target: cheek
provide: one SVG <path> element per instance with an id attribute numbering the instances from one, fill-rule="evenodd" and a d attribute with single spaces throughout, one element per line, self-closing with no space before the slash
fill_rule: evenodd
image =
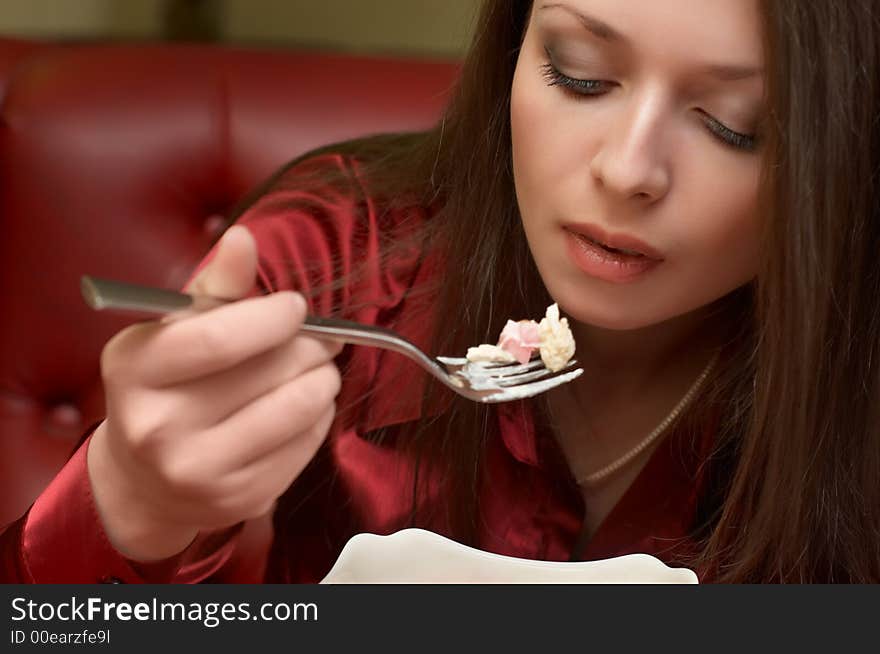
<path id="1" fill-rule="evenodd" d="M 545 121 L 544 111 L 526 79 L 521 63 L 517 68 L 512 87 L 511 98 L 511 137 L 512 159 L 517 196 L 521 204 L 528 204 L 533 194 L 530 189 L 536 185 L 547 156 L 547 148 L 541 148 L 541 126 Z"/>
<path id="2" fill-rule="evenodd" d="M 743 161 L 741 165 L 729 167 L 726 175 L 709 175 L 705 172 L 694 181 L 694 198 L 688 203 L 692 208 L 688 213 L 689 218 L 682 233 L 687 240 L 688 255 L 684 259 L 692 262 L 706 273 L 706 280 L 714 279 L 726 286 L 735 286 L 749 281 L 757 273 L 760 229 L 758 199 L 759 174 L 753 161 Z M 707 167 L 703 171 L 714 169 Z"/>
<path id="3" fill-rule="evenodd" d="M 531 251 L 538 267 L 542 268 L 542 249 L 547 246 L 546 231 L 541 227 L 542 217 L 548 210 L 549 198 L 557 195 L 557 180 L 553 173 L 553 160 L 550 154 L 555 151 L 549 143 L 553 136 L 542 129 L 547 123 L 546 111 L 528 83 L 515 77 L 512 89 L 511 104 L 511 140 L 514 189 L 522 225 Z"/>
<path id="4" fill-rule="evenodd" d="M 549 86 L 539 73 L 543 59 L 532 56 L 520 61 L 512 84 L 510 114 L 512 162 L 515 190 L 522 218 L 526 225 L 547 219 L 551 215 L 577 215 L 577 211 L 588 205 L 590 198 L 589 165 L 598 147 L 598 136 L 602 131 L 596 112 L 582 103 L 565 98 L 558 88 Z"/>
<path id="5" fill-rule="evenodd" d="M 538 72 L 542 61 L 532 54 L 524 52 L 517 67 L 512 84 L 510 113 L 512 160 L 517 196 L 525 218 L 533 208 L 542 205 L 541 199 L 553 194 L 563 179 L 568 177 L 578 164 L 574 154 L 579 149 L 572 144 L 572 140 L 583 133 L 582 121 L 566 122 L 564 115 L 564 105 L 554 97 L 555 90 L 548 86 Z"/>

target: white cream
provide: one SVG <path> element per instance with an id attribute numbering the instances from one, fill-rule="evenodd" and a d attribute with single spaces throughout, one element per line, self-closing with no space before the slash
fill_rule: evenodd
<path id="1" fill-rule="evenodd" d="M 482 344 L 476 347 L 470 347 L 467 351 L 466 357 L 469 362 L 496 363 L 509 363 L 517 361 L 515 356 L 509 352 L 496 345 Z"/>
<path id="2" fill-rule="evenodd" d="M 553 372 L 563 369 L 575 353 L 574 339 L 566 317 L 560 318 L 558 305 L 555 303 L 547 308 L 546 314 L 539 324 L 539 332 L 541 339 L 540 354 L 545 366 Z"/>

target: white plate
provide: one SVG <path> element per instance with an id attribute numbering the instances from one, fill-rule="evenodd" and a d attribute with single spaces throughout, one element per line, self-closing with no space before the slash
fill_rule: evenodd
<path id="1" fill-rule="evenodd" d="M 483 583 L 661 583 L 698 584 L 697 575 L 689 569 L 669 567 L 657 558 L 646 554 L 634 554 L 591 562 L 549 562 L 503 556 L 468 547 L 432 532 L 419 529 L 406 529 L 387 536 L 362 533 L 350 538 L 331 570 L 321 583 L 353 583 L 364 584 L 387 583 Z"/>

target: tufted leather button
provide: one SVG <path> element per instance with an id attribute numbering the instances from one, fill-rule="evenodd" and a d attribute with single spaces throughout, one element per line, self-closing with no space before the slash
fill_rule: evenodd
<path id="1" fill-rule="evenodd" d="M 105 576 L 101 578 L 100 583 L 105 584 L 125 584 L 122 580 L 117 577 L 111 576 Z"/>
<path id="2" fill-rule="evenodd" d="M 82 414 L 76 406 L 67 403 L 57 405 L 49 410 L 48 415 L 49 423 L 53 426 L 67 429 L 82 427 Z"/>
<path id="3" fill-rule="evenodd" d="M 206 218 L 203 224 L 203 232 L 212 239 L 218 236 L 223 230 L 227 219 L 221 214 L 212 214 Z"/>

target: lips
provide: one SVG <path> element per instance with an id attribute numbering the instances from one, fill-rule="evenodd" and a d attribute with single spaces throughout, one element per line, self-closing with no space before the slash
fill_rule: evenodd
<path id="1" fill-rule="evenodd" d="M 663 261 L 664 257 L 655 249 L 643 241 L 633 236 L 622 233 L 610 233 L 593 224 L 587 223 L 570 223 L 563 226 L 566 230 L 599 246 L 610 252 L 627 257 L 637 258 L 641 257 L 656 261 Z"/>
<path id="2" fill-rule="evenodd" d="M 584 235 L 566 230 L 566 249 L 572 263 L 584 273 L 591 277 L 607 282 L 618 284 L 630 284 L 642 279 L 650 272 L 663 264 L 660 260 L 647 257 L 640 254 L 630 255 L 617 252 L 596 244 Z"/>

